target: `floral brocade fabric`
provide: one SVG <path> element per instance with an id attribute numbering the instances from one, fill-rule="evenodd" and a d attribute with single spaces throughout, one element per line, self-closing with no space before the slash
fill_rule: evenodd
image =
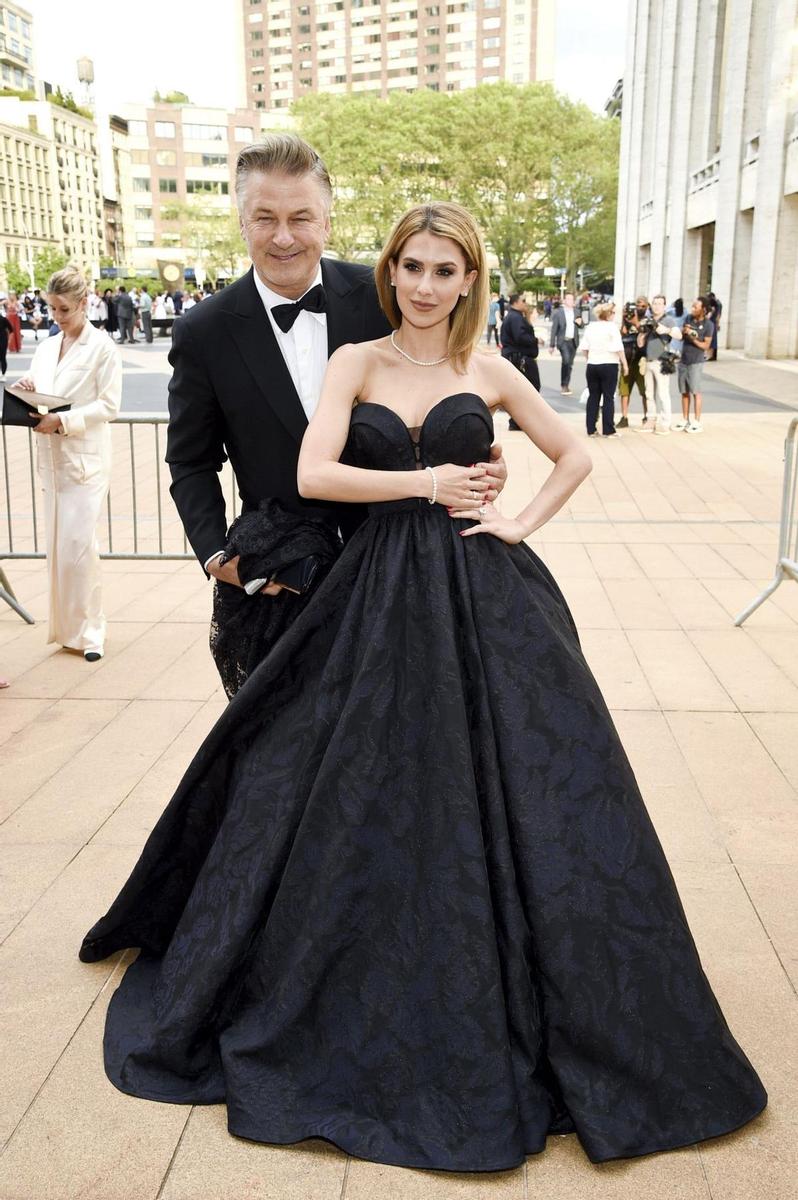
<path id="1" fill-rule="evenodd" d="M 86 936 L 80 957 L 94 962 L 124 947 L 141 947 L 109 1005 L 104 1047 L 107 1075 L 123 1092 L 160 1101 L 226 1105 L 231 1134 L 274 1144 L 324 1137 L 354 1155 L 381 1163 L 461 1171 L 504 1170 L 543 1149 L 548 1133 L 575 1131 L 593 1162 L 673 1148 L 729 1132 L 754 1117 L 767 1103 L 761 1083 L 728 1028 L 701 967 L 672 878 L 604 701 L 586 664 L 569 611 L 550 573 L 526 545 L 509 546 L 486 534 L 464 540 L 442 507 L 411 501 L 375 505 L 311 600 L 234 698 L 199 750 L 111 909 Z M 484 461 L 494 434 L 489 411 L 479 397 L 463 392 L 436 403 L 419 431 L 418 454 L 423 465 Z M 412 435 L 390 408 L 363 403 L 353 413 L 346 460 L 362 467 L 407 470 L 417 465 Z"/>

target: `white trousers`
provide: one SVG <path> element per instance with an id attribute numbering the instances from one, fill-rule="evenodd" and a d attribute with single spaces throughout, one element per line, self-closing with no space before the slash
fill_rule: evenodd
<path id="1" fill-rule="evenodd" d="M 656 410 L 656 423 L 658 428 L 669 429 L 671 424 L 672 416 L 670 381 L 673 376 L 661 374 L 659 361 L 649 360 L 646 365 L 646 386 L 649 397 L 653 396 Z"/>
<path id="2" fill-rule="evenodd" d="M 110 441 L 107 437 L 66 439 L 55 435 L 42 435 L 38 440 L 38 465 L 44 496 L 49 596 L 49 623 L 48 642 L 83 651 L 103 651 L 107 622 L 102 609 L 100 559 L 96 528 L 108 490 L 110 474 Z"/>

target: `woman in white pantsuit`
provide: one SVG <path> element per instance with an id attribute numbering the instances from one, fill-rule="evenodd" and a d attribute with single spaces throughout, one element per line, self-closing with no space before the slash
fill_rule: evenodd
<path id="1" fill-rule="evenodd" d="M 39 417 L 33 431 L 39 434 L 38 467 L 45 498 L 46 537 L 50 598 L 49 641 L 81 651 L 89 662 L 103 656 L 106 623 L 102 608 L 100 565 L 96 528 L 109 486 L 111 459 L 110 423 L 118 414 L 121 401 L 122 369 L 118 348 L 87 320 L 87 284 L 77 268 L 69 266 L 51 276 L 47 290 L 48 305 L 62 332 L 40 343 L 33 357 L 30 374 L 18 383 L 24 388 L 63 397 L 72 409 Z"/>

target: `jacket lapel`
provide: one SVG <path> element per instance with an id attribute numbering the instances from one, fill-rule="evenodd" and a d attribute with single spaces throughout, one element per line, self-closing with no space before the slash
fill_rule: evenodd
<path id="1" fill-rule="evenodd" d="M 364 328 L 365 314 L 362 301 L 363 288 L 354 287 L 335 260 L 321 258 L 322 279 L 327 295 L 327 326 L 328 356 L 332 355 L 340 346 L 352 342 L 358 343 L 364 339 Z"/>
<path id="2" fill-rule="evenodd" d="M 254 283 L 252 267 L 246 275 L 242 280 L 235 309 L 228 314 L 232 335 L 245 362 L 262 396 L 289 433 L 297 442 L 301 441 L 308 423 L 301 402 Z"/>

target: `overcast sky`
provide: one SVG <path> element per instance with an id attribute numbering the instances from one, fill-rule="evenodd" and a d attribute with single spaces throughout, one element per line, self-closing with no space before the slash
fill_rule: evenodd
<path id="1" fill-rule="evenodd" d="M 183 90 L 195 104 L 235 106 L 235 66 L 240 13 L 238 0 L 130 0 L 121 4 L 108 0 L 20 0 L 34 15 L 36 66 L 40 77 L 71 90 L 80 99 L 75 62 L 84 55 L 94 59 L 96 101 L 101 109 L 112 110 L 127 102 L 146 103 L 155 91 Z M 627 0 L 557 0 L 556 85 L 562 91 L 600 111 L 623 70 Z"/>

